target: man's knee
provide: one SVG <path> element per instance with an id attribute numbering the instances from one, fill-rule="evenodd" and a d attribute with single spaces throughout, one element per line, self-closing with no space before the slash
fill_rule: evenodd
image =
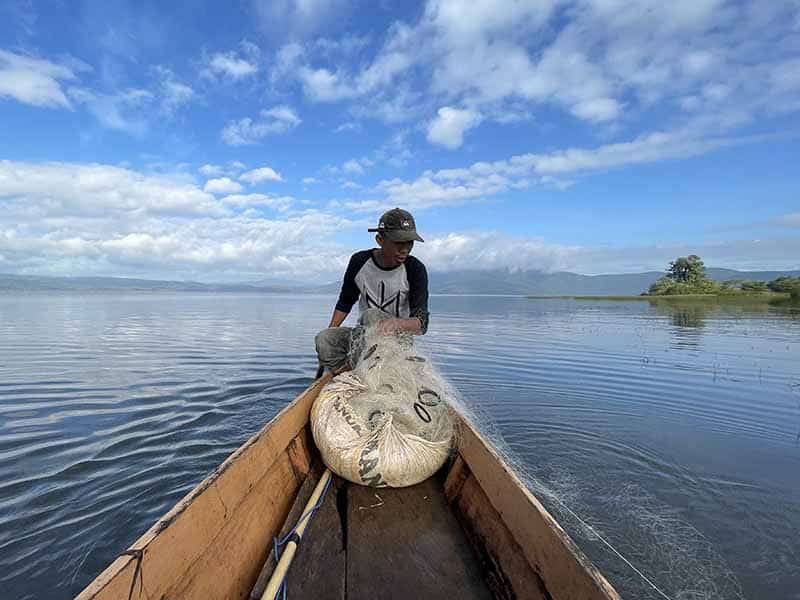
<path id="1" fill-rule="evenodd" d="M 350 328 L 328 328 L 321 331 L 315 336 L 315 344 L 318 357 L 320 362 L 328 368 L 333 368 L 339 366 L 346 360 L 349 349 L 349 342 Z"/>
<path id="2" fill-rule="evenodd" d="M 328 353 L 333 346 L 335 346 L 336 336 L 335 328 L 327 328 L 318 333 L 315 338 L 315 346 L 318 354 Z"/>

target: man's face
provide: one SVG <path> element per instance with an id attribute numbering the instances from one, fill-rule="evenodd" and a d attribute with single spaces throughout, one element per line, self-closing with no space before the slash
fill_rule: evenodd
<path id="1" fill-rule="evenodd" d="M 412 241 L 398 242 L 392 241 L 380 235 L 375 237 L 382 250 L 384 259 L 389 266 L 394 267 L 404 263 L 413 248 L 414 242 Z"/>

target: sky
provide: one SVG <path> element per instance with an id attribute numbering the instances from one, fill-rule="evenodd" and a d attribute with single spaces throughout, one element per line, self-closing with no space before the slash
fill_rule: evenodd
<path id="1" fill-rule="evenodd" d="M 413 250 L 432 271 L 491 269 L 566 271 L 590 274 L 661 270 L 674 257 L 695 252 L 710 266 L 746 269 L 799 269 L 800 260 L 800 1 L 652 0 L 429 0 L 425 2 L 318 0 L 234 0 L 224 3 L 94 0 L 0 2 L 0 274 L 128 276 L 207 281 L 330 281 L 340 277 L 352 252 L 374 246 L 372 228 L 383 211 L 398 206 L 412 211 L 423 239 Z"/>

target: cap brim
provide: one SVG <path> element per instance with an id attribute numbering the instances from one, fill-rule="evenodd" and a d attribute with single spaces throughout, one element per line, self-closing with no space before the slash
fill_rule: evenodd
<path id="1" fill-rule="evenodd" d="M 392 241 L 399 242 L 414 241 L 425 242 L 414 230 L 389 230 L 382 232 L 383 236 Z"/>

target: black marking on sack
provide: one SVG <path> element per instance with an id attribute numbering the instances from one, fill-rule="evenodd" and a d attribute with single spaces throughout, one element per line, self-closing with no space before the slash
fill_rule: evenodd
<path id="1" fill-rule="evenodd" d="M 366 486 L 373 487 L 385 487 L 389 484 L 382 480 L 382 475 L 378 473 L 372 476 L 366 478 L 362 477 L 362 481 Z"/>
<path id="2" fill-rule="evenodd" d="M 388 392 L 390 393 L 394 392 L 394 389 L 392 385 L 387 383 L 386 383 L 379 385 L 378 392 L 380 393 L 384 393 Z M 389 389 L 384 389 L 384 388 L 388 388 Z"/>
<path id="3" fill-rule="evenodd" d="M 379 460 L 378 456 L 372 457 L 368 456 L 377 451 L 379 444 L 378 436 L 374 435 L 363 447 L 358 461 L 359 471 L 359 477 L 365 485 L 376 487 L 381 487 L 386 485 L 380 472 L 369 475 L 370 471 L 372 471 L 378 466 Z"/>
<path id="4" fill-rule="evenodd" d="M 365 360 L 369 358 L 377 349 L 378 345 L 374 344 L 373 346 L 368 349 L 367 353 L 363 356 L 362 360 Z"/>
<path id="5" fill-rule="evenodd" d="M 427 388 L 421 388 L 418 393 L 418 399 L 420 403 L 426 406 L 433 407 L 437 406 L 441 402 L 441 398 L 439 394 L 435 391 Z M 431 396 L 434 398 L 433 400 L 429 399 L 426 400 L 425 396 Z"/>
<path id="6" fill-rule="evenodd" d="M 333 402 L 333 406 L 336 411 L 341 414 L 346 423 L 352 428 L 354 432 L 360 435 L 361 433 L 361 427 L 356 421 L 352 414 L 348 409 L 346 405 L 342 403 L 338 396 Z"/>
<path id="7" fill-rule="evenodd" d="M 368 421 L 372 422 L 373 420 L 374 419 L 383 415 L 384 415 L 384 412 L 380 410 L 375 410 L 370 413 L 368 417 Z"/>
<path id="8" fill-rule="evenodd" d="M 426 360 L 424 357 L 416 356 L 410 356 L 406 358 L 407 361 L 416 362 L 426 362 Z"/>
<path id="9" fill-rule="evenodd" d="M 431 415 L 424 406 L 416 402 L 414 404 L 414 408 L 418 416 L 422 420 L 426 423 L 430 423 L 432 419 Z"/>

